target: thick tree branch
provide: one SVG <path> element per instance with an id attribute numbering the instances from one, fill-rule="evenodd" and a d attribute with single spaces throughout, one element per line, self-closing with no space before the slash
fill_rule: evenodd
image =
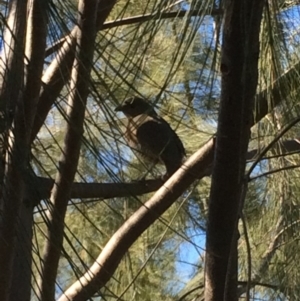
<path id="1" fill-rule="evenodd" d="M 118 197 L 124 197 L 137 196 L 156 191 L 162 186 L 163 182 L 161 179 L 151 179 L 149 180 L 145 180 L 128 183 L 73 183 L 71 191 L 70 198 L 77 199 L 77 198 L 86 199 L 106 199 Z M 54 182 L 52 179 L 40 177 L 30 177 L 28 181 L 26 193 L 26 199 L 29 201 L 33 199 L 37 205 L 40 201 L 40 200 L 49 198 Z M 287 140 L 280 142 L 283 152 L 278 156 L 284 156 L 300 152 L 300 144 L 295 140 Z M 205 168 L 205 172 L 201 172 L 200 167 L 197 168 L 198 172 L 194 174 L 194 179 L 199 179 L 202 177 L 210 175 L 212 170 L 211 165 L 212 162 L 207 162 L 208 165 Z M 246 156 L 247 160 L 251 161 L 257 157 L 261 149 L 255 149 L 248 151 Z M 186 172 L 189 172 L 189 169 L 192 168 L 193 161 L 188 160 L 185 164 Z M 205 149 L 208 146 L 204 145 Z"/>
<path id="2" fill-rule="evenodd" d="M 3 126 L 1 130 L 6 137 L 5 162 L 3 167 L 3 161 L 1 157 L 0 168 L 1 196 L 0 203 L 1 212 L 0 229 L 0 300 L 5 301 L 9 299 L 13 270 L 13 264 L 15 253 L 16 231 L 19 217 L 23 194 L 24 184 L 23 178 L 24 174 L 25 152 L 21 151 L 26 149 L 25 137 L 22 132 L 24 124 L 24 113 L 16 108 L 22 104 L 23 79 L 24 71 L 24 50 L 27 0 L 15 0 L 9 2 L 9 14 L 3 44 L 3 50 L 1 60 L 1 73 L 0 110 L 4 113 Z"/>
<path id="3" fill-rule="evenodd" d="M 1 73 L 0 82 L 1 83 L 0 90 L 0 111 L 5 114 L 5 118 L 2 119 L 4 124 L 0 127 L 2 132 L 9 127 L 16 109 L 16 104 L 23 87 L 24 63 L 23 64 L 24 56 L 25 28 L 26 22 L 26 16 L 22 15 L 27 1 L 15 0 L 9 2 L 9 14 L 4 34 L 3 47 L 1 54 L 0 67 L 0 75 Z"/>
<path id="4" fill-rule="evenodd" d="M 73 183 L 71 191 L 70 198 L 73 199 L 79 198 L 86 199 L 96 198 L 101 200 L 118 197 L 123 197 L 136 196 L 155 191 L 162 186 L 164 182 L 160 179 L 152 179 L 150 180 L 146 180 L 138 181 L 130 183 L 76 183 L 78 182 Z M 35 200 L 36 204 L 40 202 L 40 200 L 49 198 L 51 193 L 52 188 L 55 180 L 39 177 L 29 179 L 26 194 L 26 198 L 28 201 Z"/>
<path id="5" fill-rule="evenodd" d="M 224 4 L 224 20 L 221 65 L 222 78 L 221 89 L 221 95 L 215 153 L 209 207 L 206 243 L 206 255 L 205 260 L 206 264 L 205 281 L 205 301 L 237 300 L 237 224 L 244 181 L 247 149 L 250 136 L 251 120 L 258 77 L 259 40 L 260 25 L 262 16 L 263 2 L 259 0 L 250 1 L 228 0 Z"/>
<path id="6" fill-rule="evenodd" d="M 43 70 L 47 33 L 48 17 L 48 1 L 32 0 L 28 4 L 29 13 L 27 29 L 26 44 L 25 52 L 26 58 L 26 81 L 24 91 L 24 102 L 27 104 L 24 106 L 25 116 L 25 127 L 24 131 L 26 134 L 27 139 L 29 139 L 31 135 L 31 130 L 34 117 L 36 112 L 36 108 L 38 101 L 42 82 L 41 81 Z"/>
<path id="7" fill-rule="evenodd" d="M 31 134 L 31 141 L 32 143 L 38 133 L 44 122 L 52 106 L 58 97 L 62 89 L 69 79 L 74 59 L 74 55 L 76 40 L 74 37 L 77 31 L 77 27 L 75 27 L 71 33 L 69 38 L 65 42 L 58 53 L 55 58 L 47 69 L 42 78 L 42 90 L 38 102 L 36 111 L 36 115 L 34 121 Z"/>
<path id="8" fill-rule="evenodd" d="M 208 163 L 212 161 L 213 157 L 213 147 L 214 141 L 212 138 L 208 143 L 187 160 L 187 165 L 191 167 L 190 172 L 186 172 L 187 170 L 185 164 L 159 189 L 152 198 L 148 201 L 131 216 L 129 218 L 112 237 L 106 245 L 91 268 L 60 297 L 58 301 L 82 301 L 91 298 L 93 294 L 106 284 L 114 272 L 122 258 L 128 249 L 143 232 L 171 206 L 176 200 L 191 184 L 195 180 L 194 174 L 201 176 L 199 171 L 204 170 Z"/>
<path id="9" fill-rule="evenodd" d="M 260 121 L 260 120 L 270 112 L 284 100 L 294 91 L 298 89 L 299 85 L 300 61 L 292 67 L 283 74 L 272 84 L 270 88 L 265 89 L 256 96 L 252 124 L 253 125 Z M 271 100 L 271 102 L 268 101 Z"/>
<path id="10" fill-rule="evenodd" d="M 98 5 L 98 0 L 89 1 L 85 0 L 80 0 L 78 8 L 78 22 L 79 26 L 76 32 L 76 39 L 77 45 L 76 54 L 72 70 L 71 83 L 71 91 L 68 102 L 68 107 L 67 116 L 68 120 L 62 156 L 59 163 L 60 167 L 57 173 L 50 199 L 51 203 L 51 211 L 49 216 L 47 237 L 45 247 L 41 278 L 40 293 L 40 300 L 45 301 L 55 300 L 55 280 L 62 246 L 64 229 L 64 219 L 72 185 L 77 169 L 80 151 L 86 103 L 89 90 L 89 82 L 93 59 L 94 46 L 96 34 L 96 16 Z"/>
<path id="11" fill-rule="evenodd" d="M 26 147 L 22 150 L 25 158 L 25 162 L 28 162 L 31 130 L 41 85 L 41 79 L 44 62 L 44 55 L 46 43 L 47 29 L 48 17 L 47 19 L 48 1 L 32 0 L 28 2 L 28 10 L 29 14 L 27 23 L 25 55 L 25 71 L 26 73 L 23 100 L 20 104 L 21 106 L 20 110 L 24 112 L 24 120 L 23 135 L 26 140 Z M 26 203 L 22 202 L 19 219 L 17 227 L 18 238 L 16 242 L 16 255 L 14 260 L 12 286 L 19 289 L 12 289 L 10 295 L 10 300 L 16 301 L 29 300 L 31 292 L 31 266 L 32 258 L 31 249 L 33 222 L 33 204 Z"/>

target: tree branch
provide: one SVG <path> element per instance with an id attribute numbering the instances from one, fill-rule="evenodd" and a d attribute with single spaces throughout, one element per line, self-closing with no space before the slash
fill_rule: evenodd
<path id="1" fill-rule="evenodd" d="M 77 33 L 77 26 L 72 31 L 68 39 L 64 43 L 55 58 L 47 69 L 42 78 L 42 90 L 38 102 L 36 111 L 36 115 L 34 121 L 31 134 L 31 141 L 32 143 L 38 133 L 44 122 L 51 108 L 55 101 L 58 97 L 62 89 L 70 77 L 71 72 L 74 59 L 74 54 L 76 43 L 75 37 Z"/>
<path id="2" fill-rule="evenodd" d="M 59 301 L 82 301 L 91 298 L 93 294 L 106 284 L 114 272 L 122 258 L 128 249 L 143 232 L 171 206 L 176 200 L 191 184 L 195 179 L 195 173 L 201 176 L 199 171 L 204 170 L 208 163 L 212 161 L 213 157 L 213 151 L 214 139 L 211 139 L 204 147 L 189 158 L 187 162 L 156 192 L 154 196 L 135 212 L 119 229 L 112 237 L 106 245 L 91 268 L 77 281 L 69 287 L 65 293 L 59 299 Z M 192 167 L 188 170 L 186 166 Z"/>
<path id="3" fill-rule="evenodd" d="M 0 181 L 1 185 L 0 202 L 1 213 L 0 228 L 0 300 L 7 301 L 11 292 L 11 287 L 13 271 L 13 264 L 15 253 L 16 232 L 23 195 L 24 183 L 23 179 L 26 147 L 25 138 L 22 132 L 24 117 L 24 113 L 17 108 L 22 104 L 22 100 L 24 68 L 24 51 L 25 33 L 27 0 L 15 0 L 9 2 L 9 12 L 7 25 L 5 31 L 1 61 L 1 73 L 0 110 L 4 112 L 3 125 L 1 131 L 5 137 L 5 161 L 1 153 L 0 172 Z"/>
<path id="4" fill-rule="evenodd" d="M 259 0 L 250 1 L 229 0 L 224 3 L 224 14 L 223 37 L 221 61 L 221 71 L 222 75 L 221 88 L 221 94 L 213 172 L 212 178 L 206 235 L 205 274 L 205 301 L 229 300 L 233 301 L 237 300 L 237 231 L 238 217 L 241 206 L 240 202 L 243 189 L 247 149 L 250 136 L 251 120 L 258 78 L 259 36 L 262 13 L 264 3 Z"/>
<path id="5" fill-rule="evenodd" d="M 42 1 L 38 0 L 30 0 L 27 5 L 29 14 L 27 22 L 25 56 L 25 70 L 26 72 L 23 99 L 21 109 L 24 113 L 24 125 L 22 129 L 22 134 L 26 140 L 26 148 L 22 149 L 25 159 L 25 165 L 29 161 L 30 139 L 32 125 L 41 86 L 41 79 L 44 62 L 44 55 L 46 43 L 47 29 L 48 17 L 47 19 L 48 4 L 47 0 Z M 16 241 L 16 255 L 14 259 L 12 285 L 12 287 L 17 289 L 12 289 L 10 295 L 10 300 L 16 301 L 29 300 L 31 292 L 31 278 L 32 248 L 31 244 L 32 240 L 33 218 L 33 204 L 22 202 L 17 227 L 18 238 Z"/>
<path id="6" fill-rule="evenodd" d="M 130 183 L 79 183 L 77 182 L 73 183 L 71 191 L 70 198 L 75 199 L 79 198 L 84 199 L 89 199 L 93 198 L 102 200 L 111 198 L 137 196 L 156 191 L 164 184 L 163 179 L 150 179 L 148 180 L 143 180 Z M 49 199 L 54 182 L 52 179 L 40 177 L 29 177 L 26 189 L 26 199 L 30 201 L 34 198 L 36 206 L 42 199 Z M 282 154 L 277 156 L 284 156 L 294 154 L 300 152 L 300 144 L 295 140 L 286 140 L 279 143 L 283 149 Z M 194 179 L 199 179 L 203 177 L 211 175 L 212 168 L 211 167 L 212 162 L 208 162 L 204 172 L 198 168 L 198 172 L 194 174 Z M 248 161 L 255 159 L 259 153 L 261 149 L 253 149 L 248 152 L 246 157 Z M 187 173 L 190 170 L 192 161 L 188 160 L 184 165 Z M 206 143 L 201 149 L 207 147 Z M 264 157 L 261 159 L 269 159 L 269 157 Z"/>
<path id="7" fill-rule="evenodd" d="M 74 28 L 65 40 L 58 54 L 46 71 L 42 79 L 43 85 L 43 89 L 41 93 L 37 108 L 37 111 L 32 131 L 31 141 L 34 140 L 44 122 L 52 106 L 55 102 L 64 86 L 69 79 L 74 57 L 74 51 L 76 44 L 77 27 Z M 100 0 L 100 1 L 97 13 L 97 28 L 101 28 L 101 26 L 105 21 L 113 7 L 116 1 L 117 0 Z"/>
<path id="8" fill-rule="evenodd" d="M 190 11 L 184 10 L 172 12 L 161 12 L 153 14 L 153 13 L 125 18 L 106 22 L 102 25 L 98 27 L 98 30 L 104 30 L 126 25 L 133 25 L 139 23 L 143 23 L 152 20 L 168 19 L 177 18 L 182 18 L 187 15 L 194 16 L 200 16 L 207 13 L 207 10 L 201 10 L 191 10 Z M 68 37 L 63 37 L 48 48 L 46 50 L 46 57 L 50 55 L 59 49 L 67 38 Z M 211 16 L 219 15 L 223 14 L 221 9 L 213 9 L 210 13 Z"/>
<path id="9" fill-rule="evenodd" d="M 94 46 L 96 34 L 96 16 L 98 5 L 98 0 L 91 1 L 81 0 L 78 5 L 78 22 L 79 26 L 76 32 L 76 39 L 77 45 L 76 54 L 72 70 L 71 83 L 71 91 L 68 102 L 68 108 L 67 115 L 68 121 L 62 155 L 59 164 L 60 167 L 57 173 L 54 185 L 51 192 L 51 212 L 48 223 L 47 240 L 45 246 L 40 285 L 40 300 L 45 301 L 55 300 L 55 282 L 60 255 L 63 241 L 64 227 L 64 219 L 72 185 L 77 169 L 80 152 L 86 103 L 89 90 L 89 82 L 93 59 Z"/>
<path id="10" fill-rule="evenodd" d="M 47 13 L 48 9 L 48 1 L 43 1 L 31 0 L 28 5 L 29 13 L 26 36 L 26 46 L 25 50 L 26 60 L 26 81 L 24 91 L 24 102 L 27 104 L 24 106 L 25 116 L 25 131 L 27 139 L 30 139 L 33 120 L 36 112 L 36 108 L 38 101 L 42 82 L 41 81 L 43 70 L 47 33 L 48 17 Z"/>

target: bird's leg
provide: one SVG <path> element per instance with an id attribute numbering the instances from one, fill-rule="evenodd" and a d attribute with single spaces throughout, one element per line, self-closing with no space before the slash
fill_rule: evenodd
<path id="1" fill-rule="evenodd" d="M 157 161 L 151 162 L 151 164 L 150 168 L 147 169 L 147 170 L 141 179 L 142 182 L 144 180 L 145 181 L 148 174 L 151 174 L 151 172 L 153 168 L 159 161 L 160 160 L 155 160 Z"/>

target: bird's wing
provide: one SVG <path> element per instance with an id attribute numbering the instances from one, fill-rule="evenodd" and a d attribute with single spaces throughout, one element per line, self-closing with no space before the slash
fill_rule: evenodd
<path id="1" fill-rule="evenodd" d="M 176 133 L 171 127 L 168 122 L 167 122 L 162 118 L 158 116 L 155 118 L 158 119 L 164 127 L 168 127 L 169 129 L 170 134 L 172 138 L 172 139 L 176 145 L 179 151 L 182 155 L 182 156 L 186 156 L 186 154 L 185 149 L 181 140 Z"/>
<path id="2" fill-rule="evenodd" d="M 134 121 L 135 121 L 137 125 L 136 130 L 136 135 L 137 139 L 141 146 L 141 148 L 152 152 L 153 154 L 158 155 L 169 145 L 174 148 L 174 147 L 178 149 L 173 151 L 178 152 L 184 156 L 185 156 L 185 150 L 183 145 L 181 141 L 177 135 L 166 121 L 162 118 L 158 116 L 149 116 L 141 115 L 136 117 Z"/>

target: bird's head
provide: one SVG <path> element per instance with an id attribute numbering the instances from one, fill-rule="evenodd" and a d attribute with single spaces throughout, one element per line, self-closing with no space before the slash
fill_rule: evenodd
<path id="1" fill-rule="evenodd" d="M 156 113 L 152 106 L 145 100 L 141 98 L 137 97 L 132 97 L 127 99 L 126 99 L 123 104 L 116 107 L 114 111 L 119 111 L 123 112 L 126 116 L 126 117 L 130 117 L 133 118 L 139 115 L 143 114 L 152 115 L 150 116 L 156 115 Z"/>

